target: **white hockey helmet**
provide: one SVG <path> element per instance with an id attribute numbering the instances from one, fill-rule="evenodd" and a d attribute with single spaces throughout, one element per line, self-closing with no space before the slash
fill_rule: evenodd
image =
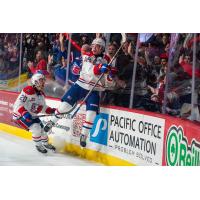
<path id="1" fill-rule="evenodd" d="M 105 41 L 101 38 L 97 38 L 93 40 L 92 45 L 93 45 L 97 44 L 101 46 L 105 49 Z"/>
<path id="2" fill-rule="evenodd" d="M 44 88 L 45 78 L 45 77 L 42 73 L 38 72 L 36 73 L 31 77 L 31 81 L 32 85 L 36 86 L 37 89 L 42 90 Z"/>

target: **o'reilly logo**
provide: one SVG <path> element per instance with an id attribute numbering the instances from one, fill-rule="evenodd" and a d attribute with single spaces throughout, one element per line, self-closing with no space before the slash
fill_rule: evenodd
<path id="1" fill-rule="evenodd" d="M 188 143 L 187 137 L 184 136 L 184 132 L 182 127 L 179 127 L 173 126 L 169 129 L 166 142 L 166 159 L 167 165 L 172 166 L 199 166 L 200 164 L 200 143 L 198 143 L 194 138 L 192 141 L 190 146 Z"/>

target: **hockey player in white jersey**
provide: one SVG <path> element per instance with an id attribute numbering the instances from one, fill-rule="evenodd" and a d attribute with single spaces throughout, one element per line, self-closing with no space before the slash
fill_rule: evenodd
<path id="1" fill-rule="evenodd" d="M 45 97 L 43 91 L 45 84 L 45 77 L 42 73 L 37 73 L 32 76 L 31 80 L 32 84 L 31 86 L 27 86 L 22 90 L 14 104 L 13 113 L 13 120 L 21 127 L 31 132 L 32 134 L 32 139 L 34 142 L 37 150 L 42 153 L 47 153 L 47 149 L 51 149 L 51 150 L 55 151 L 55 147 L 52 145 L 48 143 L 48 137 L 47 133 L 43 130 L 44 127 L 37 115 L 39 113 L 53 114 L 55 111 L 55 109 L 50 107 L 46 105 L 45 101 Z"/>
<path id="2" fill-rule="evenodd" d="M 108 65 L 109 61 L 109 57 L 104 54 L 105 46 L 105 41 L 101 38 L 96 38 L 92 43 L 92 52 L 83 55 L 83 61 L 82 68 L 79 79 L 75 83 L 65 94 L 60 101 L 62 102 L 56 110 L 55 112 L 56 114 L 52 119 L 52 124 L 49 124 L 49 127 L 44 128 L 50 129 L 59 119 L 58 117 L 62 115 L 56 115 L 58 114 L 67 112 L 74 106 L 76 102 L 84 98 L 93 87 L 99 78 L 102 73 L 104 73 L 103 77 L 91 93 L 86 101 L 86 118 L 83 124 L 80 137 L 80 144 L 82 147 L 86 147 L 86 140 L 93 125 L 94 120 L 99 110 L 99 91 L 103 91 L 110 86 L 114 86 L 116 84 L 112 78 L 113 74 L 111 73 L 115 72 L 115 69 Z"/>

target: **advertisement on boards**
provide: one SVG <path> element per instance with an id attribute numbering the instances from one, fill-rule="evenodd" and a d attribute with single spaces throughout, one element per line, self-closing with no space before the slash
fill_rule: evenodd
<path id="1" fill-rule="evenodd" d="M 138 165 L 162 165 L 162 156 L 164 140 L 164 132 L 165 120 L 161 118 L 155 117 L 150 116 L 142 114 L 119 110 L 113 109 L 102 109 L 102 112 L 96 118 L 90 136 L 90 141 L 94 143 L 100 144 L 105 147 L 103 149 L 107 149 L 107 152 L 103 152 L 117 157 Z"/>
<path id="2" fill-rule="evenodd" d="M 164 165 L 171 166 L 200 166 L 200 139 L 199 128 L 199 124 L 192 123 L 191 121 L 187 120 L 184 121 L 180 119 L 177 123 L 168 123 L 168 126 L 166 126 L 166 135 L 164 151 Z"/>

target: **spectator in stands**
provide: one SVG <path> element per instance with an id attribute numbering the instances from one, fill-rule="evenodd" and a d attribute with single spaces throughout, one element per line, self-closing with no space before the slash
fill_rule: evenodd
<path id="1" fill-rule="evenodd" d="M 89 39 L 87 34 L 80 34 L 80 39 L 81 37 L 80 41 L 80 45 L 81 47 L 85 44 L 89 44 Z"/>
<path id="2" fill-rule="evenodd" d="M 27 53 L 27 61 L 29 61 L 33 62 L 35 58 L 35 55 L 36 43 L 35 39 L 32 38 L 28 35 L 24 40 L 24 49 L 26 49 Z"/>
<path id="3" fill-rule="evenodd" d="M 49 56 L 48 66 L 48 70 L 53 76 L 58 83 L 63 86 L 66 84 L 67 62 L 67 58 L 66 60 L 63 56 L 61 59 L 59 63 L 54 65 L 52 56 Z M 76 57 L 73 62 L 70 63 L 69 68 L 69 78 L 68 80 L 70 85 L 75 83 L 74 82 L 79 78 L 80 71 L 82 66 L 82 57 Z M 89 45 L 86 44 L 82 46 L 81 51 L 82 54 L 86 53 L 91 51 L 91 49 Z"/>
<path id="4" fill-rule="evenodd" d="M 65 86 L 66 82 L 66 73 L 67 63 L 67 59 L 66 59 L 63 57 L 61 57 L 60 63 L 59 63 L 54 66 L 53 67 L 53 75 L 55 78 L 55 79 L 60 85 Z"/>
<path id="5" fill-rule="evenodd" d="M 166 54 L 162 54 L 160 55 L 161 61 L 161 66 L 159 74 L 161 76 L 165 74 L 166 74 L 168 65 L 168 58 Z"/>
<path id="6" fill-rule="evenodd" d="M 104 90 L 106 91 L 102 92 L 101 99 L 101 103 L 104 104 L 113 104 L 111 105 L 116 104 L 112 101 L 116 98 L 115 95 L 116 97 L 116 92 L 114 91 L 118 88 L 116 88 L 112 90 Z M 118 46 L 114 43 L 110 43 L 108 46 L 108 51 L 107 55 L 109 58 L 109 60 L 112 60 L 113 56 L 115 55 L 118 48 Z M 116 61 L 117 57 L 116 57 L 111 64 L 114 68 L 116 65 Z M 120 81 L 117 75 L 115 78 L 115 79 L 119 84 L 120 82 Z M 125 85 L 125 82 L 124 83 Z"/>
<path id="7" fill-rule="evenodd" d="M 81 48 L 81 53 L 79 57 L 78 55 L 75 57 L 74 58 L 70 64 L 69 75 L 69 84 L 73 84 L 78 80 L 82 66 L 82 55 L 86 54 L 90 54 L 91 50 L 91 47 L 87 44 L 83 44 Z"/>
<path id="8" fill-rule="evenodd" d="M 154 111 L 158 111 L 160 112 L 162 111 L 162 107 L 164 100 L 164 93 L 166 80 L 166 76 L 164 75 L 163 75 L 158 78 L 158 82 L 156 83 L 158 83 L 156 88 L 154 88 L 149 85 L 147 86 L 151 93 L 151 95 L 149 103 L 150 105 L 148 110 Z"/>
<path id="9" fill-rule="evenodd" d="M 119 47 L 114 43 L 110 43 L 108 46 L 108 54 L 107 54 L 110 59 L 111 60 L 117 51 Z M 112 63 L 112 66 L 115 66 L 116 64 L 116 58 L 115 58 Z"/>
<path id="10" fill-rule="evenodd" d="M 134 101 L 134 107 L 158 112 L 161 111 L 164 95 L 164 84 L 161 83 L 166 74 L 168 67 L 168 59 L 170 43 L 170 34 L 162 33 L 151 34 L 144 34 L 142 43 L 140 43 L 137 64 L 135 88 Z M 42 34 L 23 34 L 23 63 L 22 69 L 23 73 L 27 67 L 32 74 L 39 70 L 47 70 L 47 59 L 48 61 L 48 70 L 54 79 L 50 80 L 57 86 L 62 87 L 66 81 L 67 51 L 68 38 L 66 34 L 58 34 L 54 33 Z M 191 103 L 192 52 L 192 48 L 194 40 L 193 34 L 177 34 L 178 36 L 174 42 L 173 51 L 171 55 L 168 77 L 167 108 L 167 113 L 171 115 L 179 115 L 181 106 L 185 103 Z M 108 45 L 107 56 L 111 59 L 120 45 L 122 36 L 128 39 L 124 44 L 122 50 L 112 64 L 117 67 L 118 73 L 115 77 L 117 85 L 113 90 L 105 93 L 103 103 L 127 107 L 129 106 L 129 102 L 134 61 L 137 34 L 126 34 L 114 33 L 110 35 L 111 44 Z M 19 64 L 19 35 L 15 34 L 0 34 L 0 72 L 10 72 L 15 69 Z M 103 38 L 105 34 L 99 33 L 95 34 L 77 33 L 72 35 L 69 65 L 69 81 L 72 83 L 77 80 L 82 63 L 81 48 L 85 44 L 89 45 L 96 35 Z M 200 47 L 199 42 L 197 42 L 197 55 L 195 75 L 196 75 L 196 80 L 195 84 L 199 86 L 198 79 L 200 76 Z M 199 41 L 200 36 L 197 34 L 197 41 Z M 57 82 L 61 84 L 60 86 Z"/>
<path id="11" fill-rule="evenodd" d="M 147 107 L 149 104 L 146 102 L 149 101 L 150 96 L 149 95 L 147 84 L 147 75 L 148 73 L 147 68 L 145 64 L 145 61 L 143 57 L 139 57 L 138 60 L 136 71 L 135 84 L 135 89 L 134 93 L 133 106 L 134 108 L 138 108 L 142 109 L 147 108 Z"/>
<path id="12" fill-rule="evenodd" d="M 29 61 L 28 66 L 31 74 L 35 74 L 37 71 L 41 71 L 46 75 L 48 74 L 47 69 L 47 64 L 45 58 L 44 60 L 44 55 L 42 51 L 39 51 L 36 53 L 35 64 L 33 62 Z"/>
<path id="13" fill-rule="evenodd" d="M 3 40 L 4 39 L 0 37 L 0 50 L 4 51 L 2 50 L 4 50 Z"/>
<path id="14" fill-rule="evenodd" d="M 6 69 L 7 71 L 5 64 L 3 54 L 3 52 L 0 48 L 0 72 L 2 73 L 6 73 Z"/>
<path id="15" fill-rule="evenodd" d="M 200 114 L 199 109 L 197 105 L 194 105 L 194 108 L 193 117 L 191 111 L 192 111 L 192 107 L 191 104 L 185 103 L 184 103 L 181 108 L 180 113 L 180 117 L 184 119 L 194 120 L 195 121 L 200 122 Z"/>
<path id="16" fill-rule="evenodd" d="M 148 87 L 151 92 L 152 93 L 150 102 L 149 103 L 151 104 L 150 109 L 152 111 L 157 111 L 162 112 L 163 108 L 164 98 L 165 87 L 166 81 L 166 75 L 164 74 L 165 75 L 161 75 L 158 80 L 158 84 L 157 88 L 154 88 L 148 85 Z M 168 92 L 167 95 L 166 113 L 174 116 L 179 115 L 180 111 L 180 104 L 178 95 L 174 92 Z M 149 110 L 147 107 L 146 110 Z"/>
<path id="17" fill-rule="evenodd" d="M 181 107 L 178 95 L 174 92 L 168 92 L 167 95 L 167 102 L 166 109 L 166 113 L 173 116 L 178 116 L 180 113 L 180 109 Z"/>
<path id="18" fill-rule="evenodd" d="M 116 88 L 112 91 L 107 92 L 107 97 L 104 97 L 103 103 L 108 104 L 106 103 L 116 105 L 118 106 L 129 107 L 130 95 L 131 88 L 131 84 L 133 69 L 133 65 L 131 43 L 127 42 L 124 42 L 122 49 L 122 51 L 119 56 L 117 56 L 116 60 L 115 65 L 118 70 L 118 72 L 115 78 L 115 80 L 117 84 Z"/>
<path id="19" fill-rule="evenodd" d="M 114 33 L 112 34 L 111 34 L 110 38 L 110 42 L 118 46 L 122 45 L 121 44 L 122 37 L 121 33 Z"/>
<path id="20" fill-rule="evenodd" d="M 14 69 L 19 67 L 19 54 L 18 50 L 16 46 L 13 46 L 12 52 L 10 52 L 10 56 L 9 61 L 11 68 Z"/>

